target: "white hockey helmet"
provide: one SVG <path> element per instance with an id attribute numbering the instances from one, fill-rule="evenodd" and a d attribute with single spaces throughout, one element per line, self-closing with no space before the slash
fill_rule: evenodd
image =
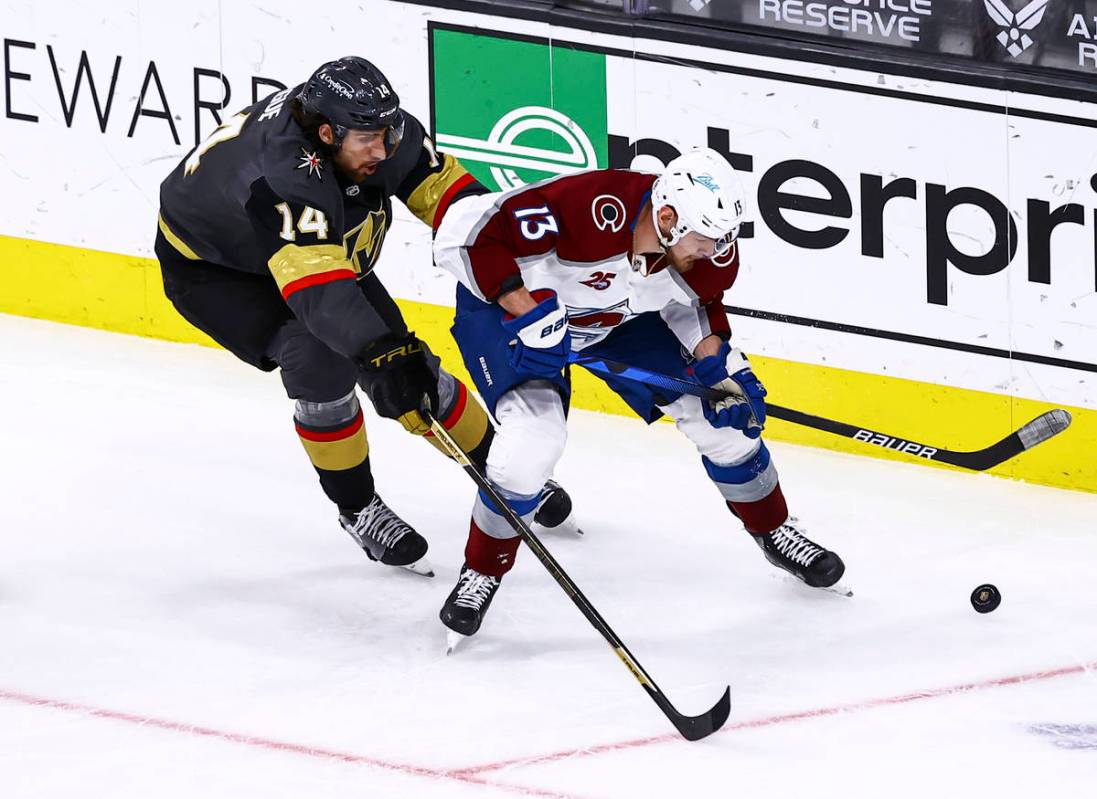
<path id="1" fill-rule="evenodd" d="M 653 185 L 651 196 L 652 213 L 657 235 L 664 248 L 670 248 L 691 230 L 716 241 L 715 257 L 719 258 L 729 253 L 739 232 L 743 214 L 745 194 L 741 183 L 735 171 L 724 157 L 711 148 L 699 148 L 673 158 Z M 658 225 L 658 211 L 665 206 L 673 207 L 677 215 L 677 222 L 668 236 L 664 236 Z"/>

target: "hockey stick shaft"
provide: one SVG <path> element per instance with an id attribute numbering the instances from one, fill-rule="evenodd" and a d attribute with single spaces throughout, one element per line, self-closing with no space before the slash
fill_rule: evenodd
<path id="1" fill-rule="evenodd" d="M 977 471 L 989 469 L 1063 432 L 1071 423 L 1070 413 L 1063 409 L 1054 409 L 1043 414 L 999 441 L 981 450 L 969 452 L 955 451 L 918 442 L 766 402 L 767 416 L 841 436 L 890 450 Z M 572 353 L 570 360 L 598 374 L 629 379 L 679 394 L 688 394 L 705 399 L 723 399 L 727 396 L 722 392 L 694 382 L 583 353 Z"/>
<path id="2" fill-rule="evenodd" d="M 428 420 L 434 437 L 464 470 L 502 513 L 509 525 L 521 538 L 573 602 L 583 615 L 602 636 L 655 703 L 687 740 L 698 740 L 711 734 L 721 727 L 730 714 L 730 687 L 714 707 L 702 715 L 693 717 L 685 716 L 674 707 L 621 640 L 525 522 L 512 509 L 470 459 L 468 455 L 441 424 L 429 414 L 424 414 Z"/>

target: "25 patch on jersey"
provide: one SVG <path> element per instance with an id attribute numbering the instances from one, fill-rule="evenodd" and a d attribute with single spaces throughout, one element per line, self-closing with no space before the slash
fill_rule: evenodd
<path id="1" fill-rule="evenodd" d="M 586 285 L 596 290 L 601 291 L 605 290 L 609 288 L 613 279 L 617 276 L 615 272 L 608 272 L 596 271 L 591 274 L 589 278 L 585 280 L 579 281 L 581 284 Z"/>

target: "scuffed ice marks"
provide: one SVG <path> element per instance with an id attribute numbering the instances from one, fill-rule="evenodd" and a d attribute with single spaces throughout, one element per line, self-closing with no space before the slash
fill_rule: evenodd
<path id="1" fill-rule="evenodd" d="M 1052 745 L 1060 749 L 1097 751 L 1097 724 L 1044 723 L 1029 726 L 1028 731 L 1034 734 L 1045 737 Z"/>

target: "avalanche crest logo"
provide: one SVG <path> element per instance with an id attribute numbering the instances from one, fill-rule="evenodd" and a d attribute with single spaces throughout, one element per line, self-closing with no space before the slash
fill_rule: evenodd
<path id="1" fill-rule="evenodd" d="M 984 0 L 985 7 L 992 20 L 1005 29 L 1000 31 L 995 39 L 1015 58 L 1025 51 L 1034 43 L 1028 34 L 1021 31 L 1032 31 L 1041 21 L 1047 6 L 1048 0 L 1032 0 L 1015 14 L 1009 8 L 1003 0 Z"/>
<path id="2" fill-rule="evenodd" d="M 603 231 L 609 229 L 612 233 L 616 233 L 622 229 L 626 220 L 626 211 L 623 201 L 614 195 L 604 194 L 595 198 L 592 202 L 591 210 L 594 222 L 598 230 Z"/>

